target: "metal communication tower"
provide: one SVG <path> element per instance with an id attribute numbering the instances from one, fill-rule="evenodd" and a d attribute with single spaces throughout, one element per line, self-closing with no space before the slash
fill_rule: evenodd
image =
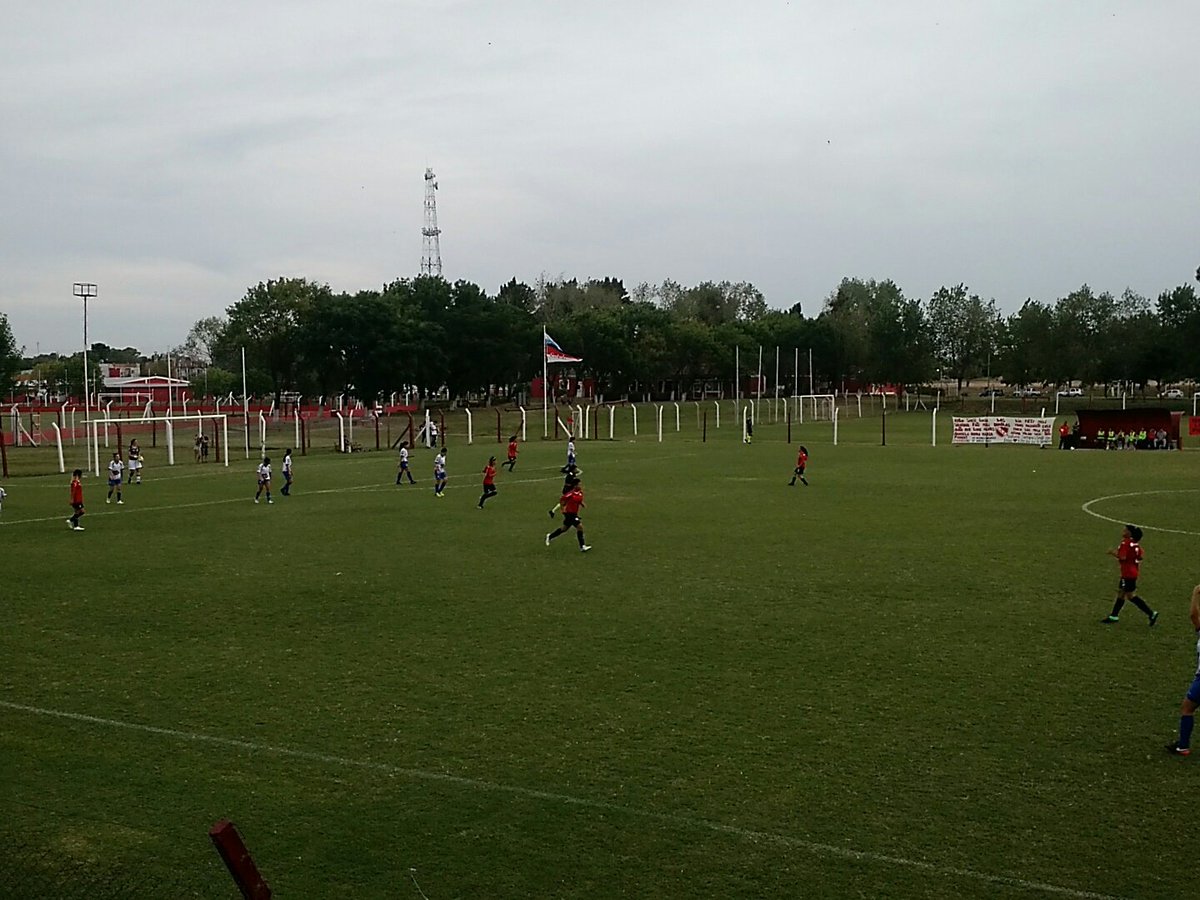
<path id="1" fill-rule="evenodd" d="M 420 271 L 422 275 L 442 276 L 442 264 L 440 252 L 440 230 L 437 223 L 436 192 L 438 185 L 432 168 L 427 168 L 425 173 L 424 224 L 422 229 L 423 245 Z"/>

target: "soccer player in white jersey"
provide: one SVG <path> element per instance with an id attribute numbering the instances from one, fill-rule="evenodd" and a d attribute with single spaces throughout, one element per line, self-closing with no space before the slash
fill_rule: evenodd
<path id="1" fill-rule="evenodd" d="M 272 504 L 270 486 L 271 474 L 270 457 L 264 457 L 262 461 L 257 468 L 258 486 L 254 501 L 257 504 L 261 495 L 265 492 L 267 504 Z"/>
<path id="2" fill-rule="evenodd" d="M 108 466 L 108 493 L 106 499 L 106 504 L 111 503 L 113 494 L 115 489 L 118 505 L 123 505 L 122 489 L 124 465 L 119 452 L 114 452 L 113 457 Z"/>
<path id="3" fill-rule="evenodd" d="M 576 453 L 575 444 L 573 439 L 573 435 L 568 435 L 566 464 L 559 470 L 563 473 L 568 473 L 576 466 Z"/>
<path id="4" fill-rule="evenodd" d="M 1196 585 L 1192 592 L 1189 613 L 1190 621 L 1197 634 L 1197 669 L 1194 679 L 1181 704 L 1180 711 L 1179 738 L 1165 747 L 1168 753 L 1185 757 L 1190 755 L 1190 742 L 1193 730 L 1195 713 L 1200 704 L 1200 585 Z"/>
<path id="5" fill-rule="evenodd" d="M 407 475 L 408 483 L 412 484 L 416 483 L 409 467 L 409 453 L 407 440 L 400 443 L 399 454 L 399 459 L 396 480 L 396 486 L 403 483 L 402 479 Z"/>
<path id="6" fill-rule="evenodd" d="M 436 497 L 444 497 L 444 489 L 447 481 L 446 462 L 446 457 L 447 449 L 443 446 L 435 457 L 434 464 L 434 477 L 435 483 L 434 488 Z"/>
<path id="7" fill-rule="evenodd" d="M 286 449 L 282 465 L 282 471 L 284 476 L 285 482 L 281 490 L 283 496 L 290 496 L 290 488 L 293 482 L 292 453 L 291 449 Z"/>

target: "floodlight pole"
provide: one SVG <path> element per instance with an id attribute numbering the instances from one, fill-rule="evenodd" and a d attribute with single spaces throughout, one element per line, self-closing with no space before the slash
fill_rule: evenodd
<path id="1" fill-rule="evenodd" d="M 95 298 L 97 294 L 97 285 L 93 283 L 73 283 L 73 294 L 83 300 L 83 380 L 85 399 L 85 422 L 90 418 L 90 394 L 88 382 L 88 342 L 87 319 L 87 302 L 89 297 Z M 90 439 L 87 443 L 87 456 L 88 468 L 91 469 L 91 444 Z"/>

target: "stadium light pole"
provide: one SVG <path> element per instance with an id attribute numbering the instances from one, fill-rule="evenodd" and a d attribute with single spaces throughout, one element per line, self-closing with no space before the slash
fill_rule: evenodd
<path id="1" fill-rule="evenodd" d="M 85 398 L 85 424 L 90 418 L 90 394 L 88 382 L 88 343 L 87 320 L 87 305 L 88 299 L 98 297 L 97 285 L 93 283 L 73 283 L 73 295 L 83 300 L 83 382 Z M 87 461 L 89 469 L 91 468 L 91 444 L 89 439 L 87 443 Z"/>

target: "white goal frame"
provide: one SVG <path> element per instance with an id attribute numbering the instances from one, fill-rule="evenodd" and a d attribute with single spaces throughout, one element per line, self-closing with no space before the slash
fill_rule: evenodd
<path id="1" fill-rule="evenodd" d="M 154 416 L 144 416 L 136 418 L 113 418 L 109 417 L 86 419 L 84 424 L 87 429 L 87 438 L 92 444 L 96 477 L 101 474 L 101 463 L 99 451 L 100 431 L 112 427 L 159 422 L 165 423 L 168 458 L 168 465 L 175 465 L 174 425 L 195 422 L 198 434 L 202 430 L 204 422 L 208 420 L 220 422 L 222 430 L 222 445 L 223 461 L 226 468 L 229 464 L 228 416 L 224 413 L 216 414 L 203 414 L 196 413 L 184 415 Z"/>
<path id="2" fill-rule="evenodd" d="M 803 395 L 793 395 L 791 398 L 795 412 L 794 416 L 799 424 L 804 424 L 805 401 L 809 401 L 812 412 L 810 419 L 814 421 L 831 421 L 835 418 L 836 402 L 836 394 L 805 394 Z M 820 412 L 827 401 L 827 416 L 821 416 Z"/>

